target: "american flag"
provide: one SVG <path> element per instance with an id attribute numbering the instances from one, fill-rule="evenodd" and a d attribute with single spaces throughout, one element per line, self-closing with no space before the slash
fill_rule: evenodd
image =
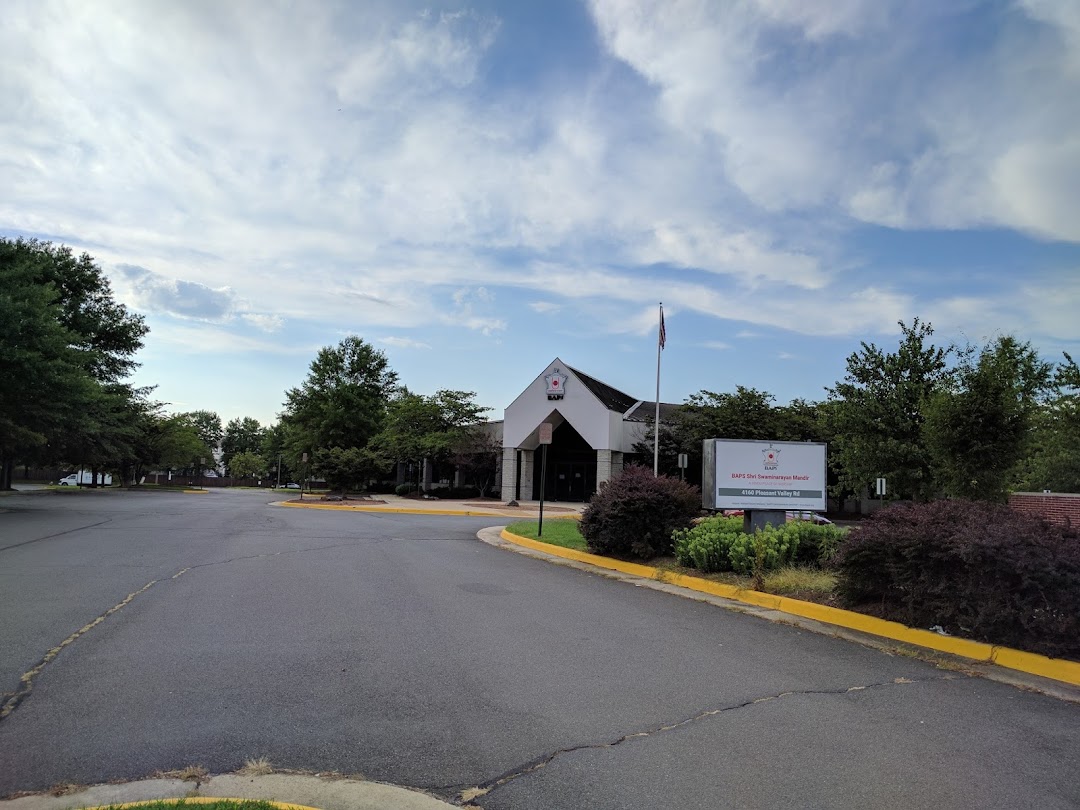
<path id="1" fill-rule="evenodd" d="M 660 350 L 664 349 L 666 342 L 666 332 L 663 311 L 662 304 L 660 308 L 659 342 Z"/>

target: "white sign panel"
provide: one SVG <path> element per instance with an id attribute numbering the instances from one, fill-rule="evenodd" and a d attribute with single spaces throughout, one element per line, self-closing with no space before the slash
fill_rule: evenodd
<path id="1" fill-rule="evenodd" d="M 553 428 L 553 424 L 544 422 L 539 425 L 538 438 L 539 444 L 544 445 L 548 445 L 552 444 Z"/>
<path id="2" fill-rule="evenodd" d="M 827 494 L 826 445 L 821 443 L 713 439 L 715 474 L 713 481 L 714 501 L 713 509 L 748 509 L 825 510 Z"/>

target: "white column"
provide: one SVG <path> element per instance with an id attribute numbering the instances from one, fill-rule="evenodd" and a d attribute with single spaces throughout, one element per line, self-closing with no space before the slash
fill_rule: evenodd
<path id="1" fill-rule="evenodd" d="M 502 501 L 507 502 L 515 499 L 516 493 L 515 493 L 517 477 L 516 460 L 516 448 L 504 447 L 502 455 L 501 474 L 501 483 Z"/>
<path id="2" fill-rule="evenodd" d="M 624 464 L 624 453 L 617 451 L 611 451 L 611 476 L 613 477 L 622 472 Z"/>
<path id="3" fill-rule="evenodd" d="M 522 450 L 521 471 L 521 496 L 522 500 L 533 500 L 533 495 L 534 463 L 535 454 L 533 450 Z"/>
<path id="4" fill-rule="evenodd" d="M 596 478 L 597 486 L 611 478 L 612 472 L 612 450 L 597 450 L 597 459 Z"/>

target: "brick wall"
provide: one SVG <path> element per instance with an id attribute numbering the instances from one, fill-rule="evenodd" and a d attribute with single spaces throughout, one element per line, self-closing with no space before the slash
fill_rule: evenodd
<path id="1" fill-rule="evenodd" d="M 1058 493 L 1013 493 L 1009 498 L 1009 506 L 1017 510 L 1038 516 L 1055 523 L 1080 527 L 1080 494 Z"/>

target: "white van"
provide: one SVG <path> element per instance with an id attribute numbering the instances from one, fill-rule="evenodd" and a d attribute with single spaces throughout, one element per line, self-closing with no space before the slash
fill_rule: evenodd
<path id="1" fill-rule="evenodd" d="M 70 486 L 91 485 L 94 481 L 93 471 L 83 470 L 76 473 L 73 473 L 59 480 L 58 484 L 61 486 Z M 106 474 L 98 473 L 97 478 L 97 484 L 100 486 L 112 486 L 112 478 L 111 474 Z"/>

